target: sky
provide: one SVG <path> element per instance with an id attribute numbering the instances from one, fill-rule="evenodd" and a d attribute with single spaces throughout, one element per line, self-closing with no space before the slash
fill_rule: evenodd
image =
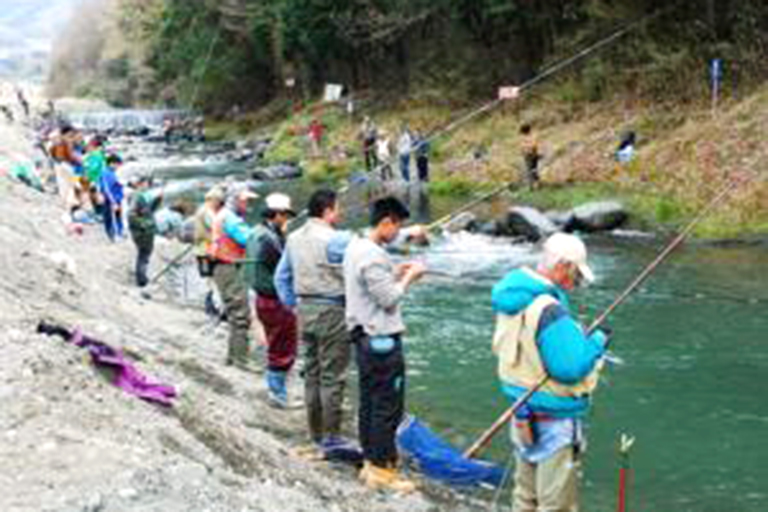
<path id="1" fill-rule="evenodd" d="M 0 78 L 15 79 L 40 80 L 44 79 L 51 49 L 55 36 L 67 24 L 79 0 L 0 0 Z"/>

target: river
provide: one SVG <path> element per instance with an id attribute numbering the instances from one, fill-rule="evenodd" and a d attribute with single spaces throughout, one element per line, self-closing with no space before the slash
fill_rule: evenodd
<path id="1" fill-rule="evenodd" d="M 768 408 L 762 395 L 763 377 L 768 371 L 768 275 L 768 250 L 763 246 L 720 247 L 691 242 L 661 267 L 646 284 L 619 309 L 609 322 L 615 332 L 614 350 L 625 362 L 606 371 L 589 417 L 583 509 L 592 512 L 615 510 L 619 460 L 617 452 L 618 437 L 623 431 L 637 438 L 630 460 L 634 472 L 630 492 L 630 511 L 746 512 L 768 510 L 768 467 L 761 458 L 768 453 Z M 408 408 L 457 446 L 465 447 L 491 423 L 508 405 L 498 388 L 490 345 L 493 327 L 489 288 L 507 271 L 536 260 L 536 248 L 461 233 L 438 241 L 418 256 L 434 267 L 452 274 L 454 278 L 430 277 L 415 287 L 406 304 L 408 379 Z M 576 292 L 574 302 L 585 322 L 600 312 L 653 257 L 666 240 L 655 238 L 615 236 L 595 236 L 587 238 L 598 279 L 594 287 Z M 244 168 L 202 159 L 197 154 L 171 153 L 134 140 L 124 150 L 140 159 L 145 156 L 159 175 L 177 179 L 204 176 L 208 180 Z M 265 191 L 280 189 L 292 194 L 300 206 L 305 200 L 312 186 L 296 182 L 258 185 Z M 487 454 L 506 465 L 509 452 L 506 433 L 499 437 Z M 434 199 L 425 212 L 435 218 L 450 210 L 457 201 Z M 363 211 L 358 194 L 346 205 L 352 224 L 359 224 Z"/>

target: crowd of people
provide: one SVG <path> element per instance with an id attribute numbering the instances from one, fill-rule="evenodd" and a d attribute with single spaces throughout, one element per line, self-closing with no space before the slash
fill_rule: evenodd
<path id="1" fill-rule="evenodd" d="M 249 322 L 259 320 L 267 337 L 266 384 L 270 403 L 279 409 L 295 407 L 288 397 L 286 382 L 303 347 L 304 404 L 311 447 L 301 453 L 319 459 L 362 461 L 361 479 L 369 488 L 411 492 L 416 484 L 401 472 L 396 433 L 405 416 L 406 368 L 403 344 L 406 331 L 401 306 L 408 289 L 429 271 L 419 262 L 396 263 L 389 251 L 405 240 L 424 241 L 427 234 L 422 226 L 403 227 L 411 215 L 406 206 L 394 197 L 379 198 L 371 206 L 369 229 L 359 235 L 337 229 L 343 215 L 337 194 L 329 189 L 316 190 L 307 203 L 308 220 L 289 234 L 287 228 L 295 213 L 290 196 L 277 192 L 266 196 L 260 225 L 250 226 L 244 217 L 256 195 L 248 189 L 223 190 L 217 187 L 209 192 L 197 218 L 201 273 L 211 276 L 224 302 L 229 328 L 227 363 L 248 371 L 254 365 L 249 346 Z M 603 330 L 587 336 L 569 311 L 567 292 L 582 282 L 593 280 L 584 243 L 573 235 L 556 234 L 544 244 L 544 259 L 536 268 L 512 270 L 493 290 L 493 308 L 499 318 L 494 343 L 504 392 L 515 401 L 546 371 L 552 378 L 517 415 L 513 438 L 517 448 L 516 511 L 573 510 L 576 505 L 580 455 L 584 448 L 582 426 L 608 339 Z M 359 394 L 357 413 L 358 443 L 344 437 L 344 403 L 350 362 L 357 362 Z M 249 316 L 249 300 L 256 314 Z"/>
<path id="2" fill-rule="evenodd" d="M 313 458 L 361 463 L 360 478 L 369 488 L 411 493 L 417 485 L 403 474 L 397 442 L 397 430 L 405 417 L 406 371 L 402 302 L 411 287 L 429 272 L 421 262 L 396 262 L 390 250 L 403 242 L 425 242 L 427 234 L 423 226 L 404 227 L 410 216 L 407 206 L 393 196 L 382 197 L 371 203 L 369 228 L 361 234 L 338 230 L 343 214 L 338 193 L 325 188 L 313 192 L 306 207 L 308 221 L 288 234 L 290 221 L 297 216 L 290 196 L 278 192 L 267 195 L 261 208 L 261 222 L 253 226 L 246 220 L 259 196 L 245 185 L 213 186 L 191 220 L 194 226 L 193 244 L 200 274 L 224 304 L 220 311 L 207 295 L 206 309 L 228 324 L 226 364 L 247 371 L 258 370 L 250 340 L 253 324 L 261 323 L 266 340 L 266 385 L 269 403 L 279 410 L 299 406 L 289 396 L 287 383 L 303 348 L 304 403 L 310 447 L 300 453 Z M 555 234 L 545 242 L 543 259 L 535 268 L 511 270 L 492 290 L 492 307 L 498 318 L 493 344 L 503 391 L 514 401 L 546 374 L 551 378 L 516 414 L 512 437 L 516 448 L 515 511 L 576 510 L 580 455 L 584 449 L 583 423 L 609 338 L 601 329 L 588 336 L 570 313 L 567 292 L 593 278 L 583 241 L 572 235 Z M 117 176 L 122 160 L 98 134 L 87 139 L 76 128 L 66 125 L 49 134 L 47 149 L 53 167 L 48 179 L 67 207 L 67 222 L 73 226 L 99 221 L 112 242 L 125 238 L 124 216 L 136 249 L 135 281 L 140 288 L 149 285 L 148 269 L 158 227 L 156 214 L 164 199 L 146 175 L 130 181 L 130 207 L 125 207 L 127 192 Z M 357 441 L 344 436 L 344 404 L 350 364 L 354 359 L 358 372 Z M 408 179 L 411 149 L 427 142 L 421 135 L 412 136 L 405 126 L 398 145 L 402 177 Z M 362 133 L 366 162 L 372 169 L 381 163 L 372 151 L 381 141 L 372 122 L 367 118 Z M 420 164 L 418 148 L 416 152 L 420 180 L 429 174 Z"/>
<path id="3" fill-rule="evenodd" d="M 370 117 L 366 115 L 360 128 L 358 137 L 362 144 L 363 161 L 368 172 L 377 171 L 379 180 L 390 181 L 395 177 L 392 167 L 392 157 L 393 141 L 390 135 L 384 130 L 380 130 Z M 418 182 L 429 182 L 430 144 L 430 138 L 420 131 L 412 131 L 407 123 L 402 125 L 396 145 L 400 175 L 401 179 L 406 182 L 411 182 L 411 161 L 415 160 Z"/>

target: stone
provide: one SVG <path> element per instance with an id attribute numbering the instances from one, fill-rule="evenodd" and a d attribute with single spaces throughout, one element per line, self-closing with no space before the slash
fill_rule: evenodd
<path id="1" fill-rule="evenodd" d="M 518 206 L 510 209 L 502 226 L 503 236 L 523 237 L 530 241 L 537 241 L 559 231 L 558 227 L 542 213 L 534 208 L 523 206 Z"/>
<path id="2" fill-rule="evenodd" d="M 495 237 L 496 236 L 500 236 L 501 232 L 499 222 L 495 221 L 490 221 L 481 223 L 475 225 L 473 232 L 483 235 Z"/>
<path id="3" fill-rule="evenodd" d="M 299 178 L 302 176 L 303 172 L 301 168 L 292 164 L 278 164 L 267 167 L 255 169 L 251 174 L 253 179 L 263 181 L 286 180 Z"/>
<path id="4" fill-rule="evenodd" d="M 552 210 L 545 212 L 545 216 L 557 226 L 562 230 L 566 231 L 570 231 L 572 224 L 574 220 L 574 215 L 572 210 L 567 211 Z"/>
<path id="5" fill-rule="evenodd" d="M 456 233 L 462 231 L 471 231 L 478 221 L 476 215 L 470 212 L 462 212 L 444 224 L 444 230 L 450 233 Z"/>
<path id="6" fill-rule="evenodd" d="M 623 205 L 616 201 L 602 201 L 600 202 L 592 202 L 579 206 L 572 211 L 573 215 L 572 229 L 585 232 L 609 231 L 623 226 L 629 218 L 629 214 Z"/>

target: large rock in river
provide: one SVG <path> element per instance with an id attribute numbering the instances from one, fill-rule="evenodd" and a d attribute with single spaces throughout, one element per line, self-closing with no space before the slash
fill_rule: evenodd
<path id="1" fill-rule="evenodd" d="M 251 173 L 253 179 L 262 181 L 285 180 L 298 178 L 302 176 L 302 170 L 299 166 L 291 164 L 278 164 L 267 167 L 259 168 Z"/>
<path id="2" fill-rule="evenodd" d="M 574 208 L 573 212 L 573 219 L 569 229 L 587 232 L 606 231 L 616 229 L 625 224 L 629 217 L 628 212 L 622 204 L 616 201 L 605 201 L 601 202 L 591 202 Z"/>
<path id="3" fill-rule="evenodd" d="M 453 233 L 464 231 L 471 231 L 477 226 L 477 219 L 476 215 L 470 212 L 462 212 L 445 223 L 444 228 L 446 232 Z"/>
<path id="4" fill-rule="evenodd" d="M 559 231 L 557 226 L 541 212 L 531 207 L 519 206 L 510 209 L 508 213 L 503 226 L 503 234 L 507 236 L 514 236 L 523 237 L 528 240 L 533 241 L 537 241 Z"/>

